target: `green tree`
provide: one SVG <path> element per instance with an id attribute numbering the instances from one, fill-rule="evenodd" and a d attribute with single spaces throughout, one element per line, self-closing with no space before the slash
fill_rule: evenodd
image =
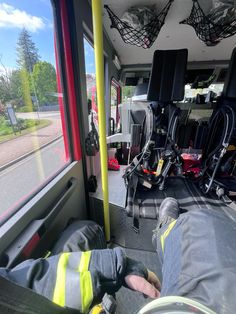
<path id="1" fill-rule="evenodd" d="M 52 95 L 53 92 L 54 94 L 57 90 L 56 77 L 56 73 L 55 69 L 53 65 L 47 62 L 39 62 L 34 65 L 33 72 L 31 78 L 35 88 L 39 103 L 54 102 L 55 102 L 55 96 Z"/>
<path id="2" fill-rule="evenodd" d="M 21 89 L 21 82 L 19 74 L 19 71 L 13 70 L 8 70 L 6 67 L 2 66 L 2 70 L 0 74 L 0 101 L 2 104 L 6 104 L 6 103 L 21 97 L 22 96 Z"/>
<path id="3" fill-rule="evenodd" d="M 38 62 L 40 61 L 40 57 L 38 53 L 38 49 L 36 48 L 35 44 L 32 40 L 31 36 L 28 31 L 24 28 L 20 33 L 19 36 L 16 49 L 17 51 L 17 63 L 21 69 L 25 69 L 30 73 L 32 73 L 34 65 Z"/>
<path id="4" fill-rule="evenodd" d="M 1 74 L 0 77 L 0 103 L 5 104 L 7 104 L 5 103 L 11 100 L 10 80 L 9 82 L 8 76 L 7 78 L 4 74 Z"/>
<path id="5" fill-rule="evenodd" d="M 126 98 L 131 98 L 134 94 L 135 86 L 123 86 L 122 89 L 122 98 L 123 102 Z"/>
<path id="6" fill-rule="evenodd" d="M 11 72 L 10 81 L 11 89 L 12 99 L 17 100 L 22 99 L 23 94 L 22 89 L 22 84 L 21 71 L 23 70 L 14 70 Z"/>
<path id="7" fill-rule="evenodd" d="M 30 80 L 30 75 L 26 69 L 22 69 L 20 72 L 20 76 L 22 92 L 22 96 L 24 103 L 24 107 L 26 107 L 28 112 L 33 111 L 33 105 L 31 97 Z"/>

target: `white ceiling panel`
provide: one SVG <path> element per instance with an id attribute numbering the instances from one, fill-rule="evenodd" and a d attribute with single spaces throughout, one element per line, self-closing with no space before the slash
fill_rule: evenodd
<path id="1" fill-rule="evenodd" d="M 204 61 L 225 60 L 229 60 L 232 51 L 236 44 L 236 35 L 223 40 L 217 45 L 213 47 L 208 47 L 202 42 L 198 38 L 193 28 L 187 25 L 180 25 L 179 22 L 188 17 L 192 7 L 192 0 L 175 0 L 172 5 L 166 18 L 166 21 L 160 32 L 158 37 L 150 49 L 145 49 L 127 44 L 124 43 L 116 29 L 110 28 L 111 22 L 105 9 L 104 12 L 104 25 L 107 33 L 117 53 L 122 64 L 126 65 L 133 64 L 142 64 L 151 63 L 153 54 L 156 49 L 176 49 L 187 48 L 189 52 L 189 61 Z M 121 17 L 124 12 L 130 7 L 134 5 L 149 5 L 156 4 L 159 13 L 161 9 L 167 2 L 167 0 L 104 0 L 104 4 L 107 4 L 118 17 Z M 210 9 L 212 4 L 212 0 L 200 0 L 200 3 L 206 11 Z"/>

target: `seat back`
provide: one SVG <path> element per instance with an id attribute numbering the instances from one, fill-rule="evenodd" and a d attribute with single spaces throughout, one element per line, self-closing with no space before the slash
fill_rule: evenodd
<path id="1" fill-rule="evenodd" d="M 235 101 L 236 104 L 236 49 L 235 47 L 232 53 L 231 58 L 229 65 L 229 67 L 227 73 L 226 78 L 222 95 L 222 98 L 234 101 Z"/>
<path id="2" fill-rule="evenodd" d="M 148 86 L 147 99 L 151 104 L 146 112 L 145 125 L 142 129 L 144 134 L 143 135 L 146 141 L 142 148 L 142 153 L 137 156 L 131 163 L 123 176 L 127 184 L 127 206 L 126 208 L 128 215 L 133 216 L 133 226 L 136 233 L 139 228 L 139 204 L 136 197 L 137 188 L 145 191 L 154 187 L 163 190 L 165 187 L 165 178 L 172 172 L 171 167 L 181 167 L 179 153 L 176 148 L 176 132 L 179 110 L 172 102 L 182 100 L 184 96 L 185 78 L 188 51 L 185 48 L 180 50 L 171 50 L 155 51 L 153 61 L 151 73 Z M 154 218 L 152 213 L 148 208 L 145 212 L 145 218 Z M 141 94 L 143 94 L 146 86 L 144 85 L 139 88 Z M 155 209 L 156 204 L 155 202 L 152 204 Z M 156 207 L 155 212 L 159 212 Z"/>
<path id="3" fill-rule="evenodd" d="M 181 101 L 184 97 L 185 77 L 187 65 L 188 49 L 181 49 L 179 50 L 156 50 L 154 53 L 151 74 L 149 82 L 147 97 L 148 101 L 157 101 L 160 103 L 167 104 L 174 101 Z"/>

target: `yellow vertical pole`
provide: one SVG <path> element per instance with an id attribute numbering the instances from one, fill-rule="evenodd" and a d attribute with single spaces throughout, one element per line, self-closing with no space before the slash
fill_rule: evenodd
<path id="1" fill-rule="evenodd" d="M 92 0 L 93 31 L 94 37 L 95 60 L 96 74 L 97 97 L 98 105 L 99 134 L 100 144 L 101 175 L 102 183 L 103 198 L 104 220 L 106 240 L 109 241 L 110 239 L 110 225 L 109 204 L 108 181 L 107 158 L 106 128 L 106 122 L 105 99 L 105 90 L 104 67 L 103 33 L 102 12 L 102 4 L 101 0 Z"/>

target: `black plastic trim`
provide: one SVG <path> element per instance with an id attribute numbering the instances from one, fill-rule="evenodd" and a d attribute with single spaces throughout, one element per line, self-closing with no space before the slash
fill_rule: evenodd
<path id="1" fill-rule="evenodd" d="M 74 74 L 75 91 L 76 99 L 76 103 L 82 105 L 81 88 L 79 78 L 75 73 L 79 73 L 80 62 L 78 52 L 79 47 L 78 46 L 75 20 L 74 9 L 73 1 L 67 1 L 68 21 L 69 22 L 70 34 L 71 52 L 73 64 Z M 89 216 L 90 210 L 89 193 L 87 181 L 88 181 L 86 162 L 86 158 L 85 137 L 83 116 L 81 108 L 78 108 L 78 118 L 80 133 L 80 139 L 82 158 L 82 165 L 83 169 L 84 181 L 85 197 L 87 210 Z"/>

